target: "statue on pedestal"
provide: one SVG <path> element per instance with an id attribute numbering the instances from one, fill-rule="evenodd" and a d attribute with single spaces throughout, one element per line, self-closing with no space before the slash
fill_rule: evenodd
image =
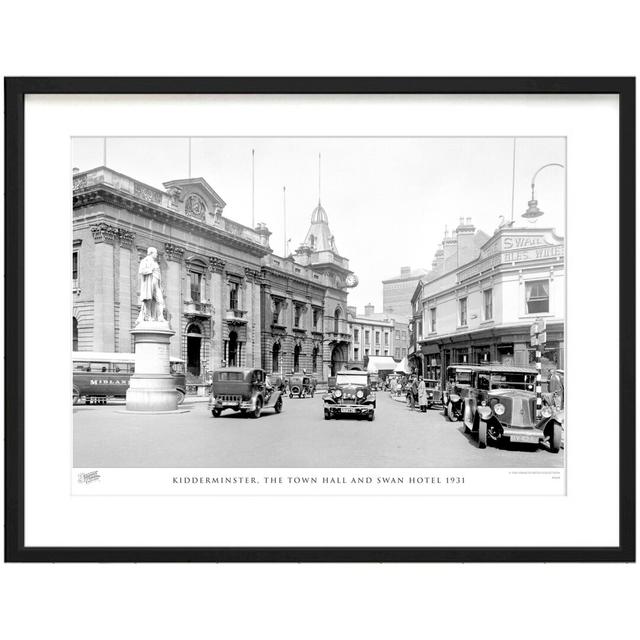
<path id="1" fill-rule="evenodd" d="M 147 250 L 147 256 L 140 262 L 139 269 L 139 274 L 141 278 L 140 289 L 140 297 L 139 301 L 141 306 L 139 315 L 136 322 L 136 327 L 140 322 L 153 321 L 164 321 L 164 299 L 161 287 L 161 274 L 160 267 L 157 261 L 157 251 L 155 247 L 149 247 Z"/>

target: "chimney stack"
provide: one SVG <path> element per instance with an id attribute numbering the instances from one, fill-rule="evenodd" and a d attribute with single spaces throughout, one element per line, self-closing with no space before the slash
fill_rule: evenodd
<path id="1" fill-rule="evenodd" d="M 370 303 L 366 305 L 365 306 L 365 316 L 371 316 L 374 312 L 374 305 Z"/>
<path id="2" fill-rule="evenodd" d="M 457 240 L 457 258 L 458 266 L 461 266 L 477 258 L 479 253 L 474 243 L 475 227 L 471 222 L 471 218 L 466 218 L 466 222 L 462 217 L 460 223 L 456 230 Z"/>

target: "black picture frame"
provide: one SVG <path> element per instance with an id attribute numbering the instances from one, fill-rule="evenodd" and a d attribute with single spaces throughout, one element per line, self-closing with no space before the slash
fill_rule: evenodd
<path id="1" fill-rule="evenodd" d="M 635 77 L 458 77 L 454 78 L 402 77 L 314 77 L 245 77 L 241 78 L 135 77 L 27 77 L 5 79 L 5 508 L 5 561 L 14 562 L 635 562 L 635 423 L 628 417 L 636 414 L 635 390 Z M 619 184 L 620 250 L 619 273 L 620 301 L 620 385 L 618 397 L 621 418 L 619 425 L 619 545 L 614 547 L 213 547 L 26 547 L 24 536 L 25 498 L 24 475 L 24 354 L 24 202 L 25 96 L 30 94 L 616 94 L 619 99 Z"/>

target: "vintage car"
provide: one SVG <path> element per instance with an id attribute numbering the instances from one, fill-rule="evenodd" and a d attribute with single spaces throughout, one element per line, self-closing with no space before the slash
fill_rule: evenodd
<path id="1" fill-rule="evenodd" d="M 352 370 L 346 370 L 337 372 L 334 388 L 323 397 L 325 421 L 342 415 L 353 416 L 360 418 L 365 417 L 370 421 L 374 421 L 374 414 L 376 406 L 376 394 L 371 388 L 368 372 Z"/>
<path id="2" fill-rule="evenodd" d="M 472 370 L 470 366 L 465 364 L 452 365 L 447 368 L 445 385 L 441 397 L 441 401 L 444 408 L 444 415 L 451 421 L 457 421 L 462 419 L 464 407 L 464 400 L 467 396 L 471 388 L 471 384 Z"/>
<path id="3" fill-rule="evenodd" d="M 217 370 L 213 372 L 208 408 L 215 418 L 219 417 L 223 410 L 230 409 L 240 412 L 253 418 L 259 418 L 263 409 L 273 408 L 276 413 L 281 413 L 283 405 L 282 393 L 268 378 L 262 369 L 229 367 Z"/>
<path id="4" fill-rule="evenodd" d="M 540 417 L 536 417 L 536 369 L 532 367 L 523 367 L 499 365 L 469 367 L 471 374 L 470 388 L 465 398 L 462 418 L 465 429 L 477 435 L 479 448 L 485 448 L 487 444 L 507 440 L 512 442 L 538 444 L 547 443 L 551 452 L 557 453 L 561 446 L 563 434 L 562 420 L 555 410 L 546 403 L 542 403 Z M 547 382 L 543 377 L 540 388 L 544 390 Z"/>
<path id="5" fill-rule="evenodd" d="M 299 398 L 304 398 L 308 396 L 313 397 L 314 395 L 317 382 L 314 377 L 306 374 L 291 374 L 287 381 L 288 390 L 290 399 L 296 396 Z"/>

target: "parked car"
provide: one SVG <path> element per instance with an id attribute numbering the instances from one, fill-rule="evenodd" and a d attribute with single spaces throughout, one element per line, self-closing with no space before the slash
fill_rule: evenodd
<path id="1" fill-rule="evenodd" d="M 313 397 L 314 395 L 317 382 L 314 377 L 306 374 L 292 374 L 288 379 L 287 383 L 290 398 L 296 396 L 299 398 L 304 398 L 308 396 Z"/>
<path id="2" fill-rule="evenodd" d="M 462 419 L 466 429 L 477 435 L 479 448 L 485 448 L 488 443 L 496 443 L 502 440 L 508 440 L 512 442 L 538 444 L 542 442 L 547 443 L 551 452 L 557 453 L 561 447 L 563 431 L 561 418 L 547 402 L 543 404 L 540 417 L 536 417 L 536 369 L 532 367 L 521 367 L 501 365 L 469 367 L 471 374 L 469 389 L 463 401 L 464 405 Z M 547 382 L 544 378 L 541 385 L 544 390 Z"/>
<path id="3" fill-rule="evenodd" d="M 469 365 L 464 364 L 462 365 L 452 365 L 447 368 L 445 387 L 442 393 L 442 402 L 444 409 L 444 415 L 451 421 L 457 421 L 463 418 L 464 401 L 470 390 L 472 371 Z"/>
<path id="4" fill-rule="evenodd" d="M 440 382 L 437 380 L 424 378 L 427 394 L 427 409 L 433 408 L 433 406 L 442 402 L 442 395 Z"/>
<path id="5" fill-rule="evenodd" d="M 376 407 L 376 395 L 371 386 L 368 372 L 362 371 L 347 370 L 336 373 L 335 385 L 323 398 L 325 421 L 343 415 L 354 416 L 359 418 L 366 417 L 369 421 L 373 421 Z"/>
<path id="6" fill-rule="evenodd" d="M 277 387 L 266 375 L 263 369 L 229 367 L 213 371 L 211 390 L 208 407 L 214 418 L 219 417 L 224 410 L 229 409 L 240 412 L 253 418 L 258 418 L 264 409 L 274 409 L 275 413 L 281 413 L 283 406 L 282 393 Z"/>

